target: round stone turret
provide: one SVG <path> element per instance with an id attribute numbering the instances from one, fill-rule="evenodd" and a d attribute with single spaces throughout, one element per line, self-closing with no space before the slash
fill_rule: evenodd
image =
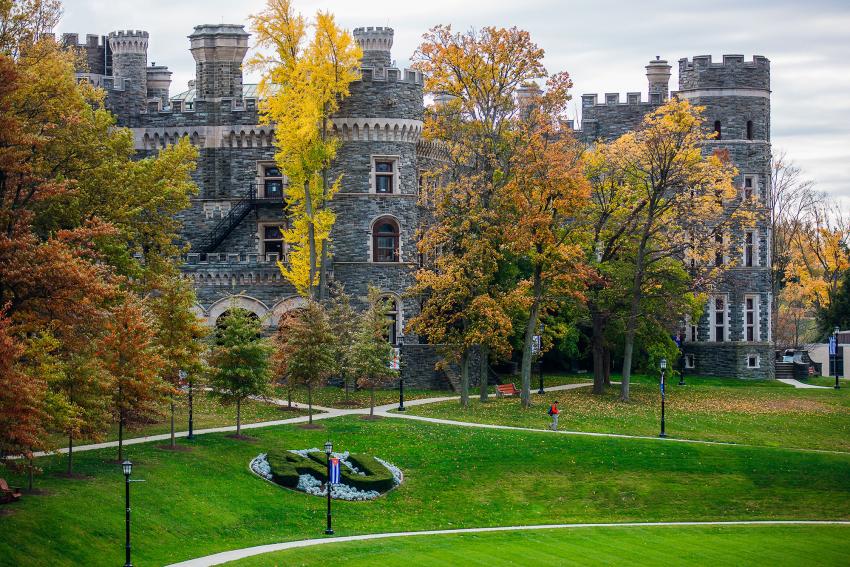
<path id="1" fill-rule="evenodd" d="M 353 36 L 363 51 L 362 66 L 368 68 L 385 68 L 391 66 L 391 50 L 393 43 L 394 29 L 387 27 L 361 27 L 353 29 Z"/>
<path id="2" fill-rule="evenodd" d="M 646 74 L 649 86 L 649 98 L 651 103 L 660 103 L 668 98 L 669 92 L 669 82 L 671 75 L 671 67 L 666 60 L 662 60 L 659 55 L 654 61 L 650 61 L 646 68 Z"/>
<path id="3" fill-rule="evenodd" d="M 115 88 L 125 91 L 115 109 L 117 115 L 130 116 L 136 115 L 146 109 L 147 87 L 147 52 L 149 35 L 147 31 L 133 30 L 110 31 L 109 38 L 109 44 L 112 54 L 112 74 L 116 79 Z"/>
<path id="4" fill-rule="evenodd" d="M 172 73 L 167 66 L 158 66 L 154 64 L 146 69 L 147 79 L 147 92 L 148 98 L 159 98 L 163 107 L 167 106 L 169 102 L 169 93 Z"/>
<path id="5" fill-rule="evenodd" d="M 196 26 L 190 37 L 190 50 L 196 62 L 196 100 L 214 101 L 227 98 L 239 100 L 242 96 L 242 62 L 247 52 L 249 35 L 242 25 L 224 24 L 213 25 L 208 24 Z"/>

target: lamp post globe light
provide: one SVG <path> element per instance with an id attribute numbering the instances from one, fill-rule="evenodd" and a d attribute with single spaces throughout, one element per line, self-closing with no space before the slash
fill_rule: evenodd
<path id="1" fill-rule="evenodd" d="M 125 477 L 125 508 L 126 512 L 125 527 L 125 562 L 124 567 L 132 567 L 131 558 L 130 525 L 130 516 L 131 512 L 130 503 L 130 478 L 132 471 L 132 462 L 126 459 L 122 464 L 123 473 Z"/>
<path id="2" fill-rule="evenodd" d="M 666 437 L 665 426 L 665 374 L 667 366 L 666 358 L 662 358 L 659 363 L 661 373 L 660 376 L 661 409 L 661 428 L 659 437 L 663 438 Z"/>
<path id="3" fill-rule="evenodd" d="M 838 349 L 837 336 L 841 329 L 837 326 L 834 327 L 833 337 L 835 353 L 833 357 L 834 361 L 833 362 L 835 377 L 835 382 L 834 389 L 840 389 L 837 349 Z"/>
<path id="4" fill-rule="evenodd" d="M 333 446 L 329 439 L 324 446 L 327 459 L 327 482 L 326 486 L 327 500 L 327 523 L 325 533 L 327 535 L 333 535 L 334 533 L 332 526 L 331 501 L 331 457 Z"/>

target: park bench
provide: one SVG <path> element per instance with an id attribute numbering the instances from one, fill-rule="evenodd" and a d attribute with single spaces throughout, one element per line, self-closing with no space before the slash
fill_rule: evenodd
<path id="1" fill-rule="evenodd" d="M 0 503 L 4 503 L 16 501 L 21 497 L 20 488 L 16 487 L 10 487 L 4 479 L 0 477 Z"/>
<path id="2" fill-rule="evenodd" d="M 496 386 L 496 395 L 499 397 L 507 395 L 516 395 L 520 393 L 513 383 L 508 384 L 501 384 Z"/>

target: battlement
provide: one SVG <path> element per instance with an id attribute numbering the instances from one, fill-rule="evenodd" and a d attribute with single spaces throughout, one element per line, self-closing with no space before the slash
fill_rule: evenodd
<path id="1" fill-rule="evenodd" d="M 398 82 L 419 85 L 423 85 L 423 76 L 421 71 L 407 68 L 401 69 L 390 67 L 364 67 L 361 68 L 361 80 L 365 82 Z"/>
<path id="2" fill-rule="evenodd" d="M 79 38 L 79 34 L 75 33 L 62 33 L 61 45 L 64 47 L 89 48 L 104 48 L 108 46 L 108 38 L 95 34 L 86 34 L 86 39 L 85 43 L 80 43 Z"/>
<path id="3" fill-rule="evenodd" d="M 746 60 L 744 55 L 732 54 L 722 55 L 722 62 L 714 62 L 711 55 L 694 56 L 691 61 L 686 57 L 679 60 L 679 90 L 707 89 L 716 88 L 743 88 L 769 90 L 770 80 L 770 62 L 765 56 L 754 55 L 751 60 Z"/>
<path id="4" fill-rule="evenodd" d="M 113 55 L 130 54 L 135 54 L 146 55 L 148 46 L 149 32 L 138 30 L 118 30 L 109 33 L 109 42 Z"/>
<path id="5" fill-rule="evenodd" d="M 371 67 L 378 68 L 391 66 L 391 49 L 393 44 L 394 30 L 388 27 L 360 27 L 354 29 L 352 34 L 356 42 L 361 48 L 363 52 L 362 63 L 363 67 Z"/>
<path id="6" fill-rule="evenodd" d="M 582 108 L 590 107 L 623 106 L 642 106 L 657 105 L 663 102 L 661 95 L 653 96 L 657 93 L 650 93 L 650 100 L 643 100 L 641 92 L 627 92 L 625 102 L 622 101 L 620 93 L 605 93 L 602 102 L 599 102 L 599 94 L 583 94 L 581 98 L 582 100 Z"/>

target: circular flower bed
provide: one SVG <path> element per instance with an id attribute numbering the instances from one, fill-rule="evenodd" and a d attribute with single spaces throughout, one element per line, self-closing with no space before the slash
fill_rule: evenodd
<path id="1" fill-rule="evenodd" d="M 259 455 L 251 461 L 250 467 L 253 472 L 266 479 L 282 486 L 317 496 L 327 496 L 327 454 L 317 448 L 302 450 L 272 451 Z M 354 501 L 372 500 L 403 482 L 403 473 L 399 468 L 379 458 L 365 454 L 353 454 L 346 452 L 331 454 L 340 460 L 340 483 L 331 486 L 331 497 L 335 499 Z"/>

